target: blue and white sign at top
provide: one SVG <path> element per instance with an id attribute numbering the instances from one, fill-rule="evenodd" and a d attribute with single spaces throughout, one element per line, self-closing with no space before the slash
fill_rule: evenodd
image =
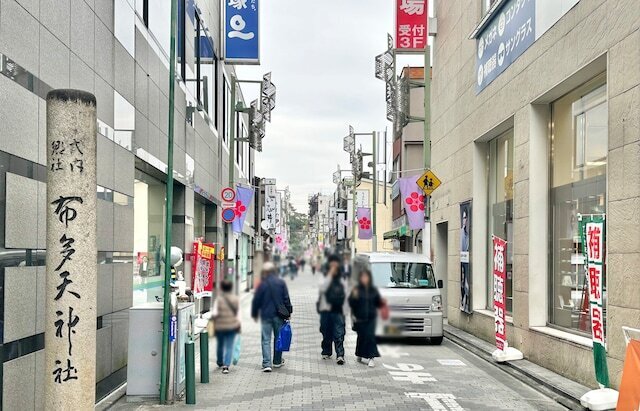
<path id="1" fill-rule="evenodd" d="M 487 26 L 482 30 L 477 39 L 476 81 L 476 93 L 479 93 L 503 72 L 523 53 L 537 40 L 536 27 L 536 0 L 508 0 L 495 14 Z"/>
<path id="2" fill-rule="evenodd" d="M 224 54 L 225 60 L 230 63 L 243 64 L 259 64 L 260 51 L 259 30 L 259 0 L 223 0 L 225 4 Z"/>

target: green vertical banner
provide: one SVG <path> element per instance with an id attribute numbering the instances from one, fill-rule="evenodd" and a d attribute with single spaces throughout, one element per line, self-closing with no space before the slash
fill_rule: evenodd
<path id="1" fill-rule="evenodd" d="M 585 274 L 588 280 L 589 304 L 589 316 L 591 320 L 591 327 L 596 379 L 601 388 L 606 388 L 610 386 L 606 356 L 606 345 L 605 324 L 603 304 L 604 283 L 606 266 L 605 261 L 605 214 L 599 215 L 582 215 L 578 216 L 580 223 L 580 232 L 585 260 Z"/>

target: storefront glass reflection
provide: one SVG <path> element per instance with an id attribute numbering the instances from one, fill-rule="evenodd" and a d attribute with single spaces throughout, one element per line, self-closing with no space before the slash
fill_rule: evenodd
<path id="1" fill-rule="evenodd" d="M 134 185 L 134 247 L 133 304 L 137 305 L 162 299 L 164 271 L 161 261 L 164 242 L 166 188 L 164 183 L 137 170 Z"/>
<path id="2" fill-rule="evenodd" d="M 606 178 L 608 135 L 608 110 L 605 79 L 604 74 L 558 100 L 552 105 L 553 127 L 553 138 L 551 144 L 550 232 L 551 236 L 550 253 L 550 324 L 590 335 L 590 327 L 588 283 L 585 273 L 578 219 L 578 214 L 604 214 L 606 210 Z M 604 297 L 606 302 L 606 276 Z"/>

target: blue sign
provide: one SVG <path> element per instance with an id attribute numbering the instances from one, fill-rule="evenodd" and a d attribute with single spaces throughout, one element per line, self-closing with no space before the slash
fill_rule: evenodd
<path id="1" fill-rule="evenodd" d="M 170 316 L 169 337 L 169 341 L 170 343 L 175 342 L 177 334 L 177 317 L 176 315 L 172 315 Z"/>
<path id="2" fill-rule="evenodd" d="M 225 60 L 230 63 L 259 64 L 259 0 L 224 0 L 225 4 L 225 21 L 224 42 Z"/>
<path id="3" fill-rule="evenodd" d="M 536 38 L 536 0 L 508 0 L 494 15 L 492 19 L 480 33 L 477 39 L 476 82 L 476 94 L 480 92 L 503 72 L 525 51 L 535 42 Z"/>

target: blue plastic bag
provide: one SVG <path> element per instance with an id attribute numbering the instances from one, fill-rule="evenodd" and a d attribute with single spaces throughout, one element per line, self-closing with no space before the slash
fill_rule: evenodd
<path id="1" fill-rule="evenodd" d="M 292 338 L 292 332 L 290 322 L 286 321 L 280 329 L 278 337 L 276 341 L 276 351 L 285 352 L 289 352 Z"/>
<path id="2" fill-rule="evenodd" d="M 240 357 L 241 349 L 241 345 L 242 343 L 240 334 L 238 334 L 235 340 L 234 345 L 232 361 L 233 365 L 237 365 L 239 361 Z"/>

